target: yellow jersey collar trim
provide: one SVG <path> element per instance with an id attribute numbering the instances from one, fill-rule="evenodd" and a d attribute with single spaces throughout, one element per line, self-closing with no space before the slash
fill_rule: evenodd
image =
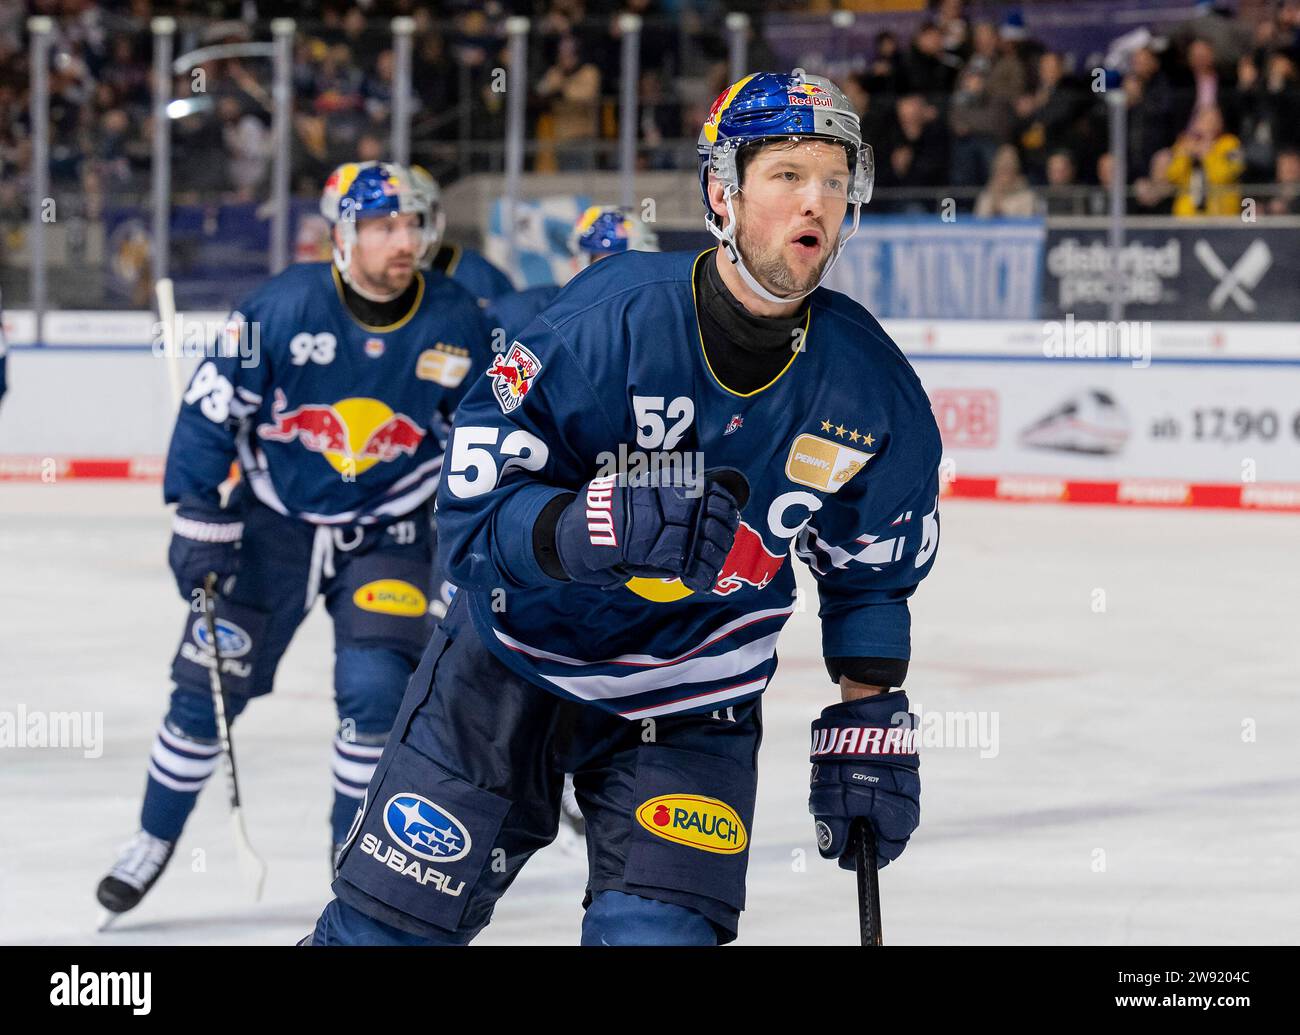
<path id="1" fill-rule="evenodd" d="M 766 384 L 747 393 L 738 392 L 724 384 L 717 375 L 709 362 L 703 340 L 698 307 L 698 297 L 695 285 L 695 275 L 700 262 L 704 257 L 717 252 L 716 246 L 701 252 L 692 265 L 691 279 L 692 299 L 697 328 L 697 336 L 700 354 L 709 373 L 716 384 L 731 395 L 741 398 L 748 398 L 765 391 L 781 379 L 790 368 L 797 357 L 807 346 L 812 307 L 809 305 L 802 336 L 801 347 L 792 350 L 791 358 L 783 368 Z"/>
<path id="2" fill-rule="evenodd" d="M 414 271 L 419 285 L 417 293 L 408 312 L 395 322 L 389 325 L 377 326 L 367 324 L 358 319 L 347 306 L 341 278 L 337 267 L 331 265 L 331 270 L 338 298 L 347 316 L 364 330 L 377 333 L 391 333 L 405 326 L 417 313 L 421 304 L 425 290 L 425 280 L 421 271 Z"/>

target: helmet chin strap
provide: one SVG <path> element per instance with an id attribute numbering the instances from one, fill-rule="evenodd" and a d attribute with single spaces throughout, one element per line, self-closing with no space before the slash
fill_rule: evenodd
<path id="1" fill-rule="evenodd" d="M 355 242 L 355 224 L 348 226 L 338 226 L 338 237 L 342 239 L 342 247 L 332 238 L 332 256 L 334 264 L 344 281 L 351 286 L 350 270 L 353 246 Z"/>
<path id="2" fill-rule="evenodd" d="M 861 203 L 853 203 L 853 222 L 848 234 L 841 233 L 834 252 L 824 268 L 816 284 L 804 292 L 785 296 L 777 295 L 763 287 L 748 269 L 743 260 L 736 238 L 737 219 L 732 201 L 735 188 L 727 188 L 724 195 L 728 218 L 726 228 L 719 227 L 715 219 L 705 221 L 711 233 L 729 253 L 731 260 L 747 287 L 762 299 L 773 304 L 782 304 L 803 299 L 819 288 L 834 266 L 847 242 L 858 231 Z"/>

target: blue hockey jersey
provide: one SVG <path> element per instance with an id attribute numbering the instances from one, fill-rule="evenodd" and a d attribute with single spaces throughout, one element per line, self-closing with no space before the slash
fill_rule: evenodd
<path id="1" fill-rule="evenodd" d="M 508 276 L 478 252 L 452 243 L 445 243 L 440 247 L 433 260 L 432 267 L 458 283 L 475 296 L 480 307 L 486 309 L 491 302 L 515 290 Z"/>
<path id="2" fill-rule="evenodd" d="M 717 708 L 761 693 L 775 671 L 777 635 L 799 602 L 789 551 L 811 566 L 819 587 L 824 656 L 910 658 L 908 597 L 933 564 L 938 541 L 939 434 L 923 389 L 906 359 L 869 313 L 844 295 L 822 288 L 812 293 L 804 333 L 782 373 L 758 390 L 741 394 L 718 382 L 703 351 L 693 287 L 694 264 L 715 259 L 714 248 L 702 253 L 625 253 L 585 269 L 474 381 L 456 416 L 438 501 L 441 562 L 468 597 L 472 619 L 487 645 L 508 667 L 557 694 L 601 706 L 630 719 Z M 719 466 L 739 469 L 751 485 L 734 546 L 711 593 L 693 593 L 676 580 L 634 578 L 612 591 L 551 579 L 533 554 L 531 530 L 541 510 L 559 493 L 572 493 L 594 476 L 621 469 L 629 480 L 674 477 L 690 481 Z"/>
<path id="3" fill-rule="evenodd" d="M 211 357 L 200 362 L 184 396 L 166 462 L 163 492 L 168 503 L 192 498 L 214 504 L 235 455 L 256 498 L 276 511 L 318 524 L 371 523 L 411 512 L 435 492 L 449 420 L 470 382 L 470 370 L 485 370 L 490 349 L 482 313 L 469 293 L 436 271 L 420 272 L 417 295 L 407 316 L 383 328 L 361 324 L 345 306 L 339 274 L 330 262 L 293 265 L 266 283 L 232 314 Z"/>
<path id="4" fill-rule="evenodd" d="M 540 285 L 504 295 L 494 300 L 487 310 L 487 322 L 494 332 L 499 329 L 504 332 L 504 341 L 511 341 L 521 333 L 533 319 L 553 301 L 562 288 L 554 285 Z"/>

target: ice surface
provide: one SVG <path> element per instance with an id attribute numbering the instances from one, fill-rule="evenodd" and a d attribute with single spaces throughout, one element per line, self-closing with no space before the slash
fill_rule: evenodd
<path id="1" fill-rule="evenodd" d="M 982 758 L 979 746 L 923 749 L 923 823 L 902 859 L 882 872 L 884 931 L 889 943 L 1295 943 L 1300 912 L 1300 752 L 1300 554 L 1295 516 L 950 501 L 945 504 L 938 566 L 913 600 L 913 662 L 906 686 L 923 715 L 974 712 L 997 722 L 996 755 Z M 103 756 L 89 759 L 83 749 L 0 747 L 0 943 L 291 943 L 308 931 L 328 897 L 327 846 L 333 704 L 331 631 L 318 607 L 283 661 L 276 692 L 253 705 L 235 726 L 250 836 L 270 867 L 265 898 L 253 905 L 237 874 L 219 773 L 201 799 L 169 870 L 147 899 L 109 934 L 96 935 L 94 886 L 136 824 L 148 750 L 167 698 L 167 667 L 185 614 L 165 565 L 169 519 L 152 484 L 0 485 L 0 710 L 102 712 Z M 780 669 L 765 702 L 765 737 L 741 943 L 853 943 L 857 928 L 853 878 L 817 857 L 806 800 L 808 722 L 835 694 L 821 666 L 815 603 L 785 629 Z M 500 906 L 481 943 L 575 943 L 579 932 L 585 860 L 553 846 L 534 858 Z"/>

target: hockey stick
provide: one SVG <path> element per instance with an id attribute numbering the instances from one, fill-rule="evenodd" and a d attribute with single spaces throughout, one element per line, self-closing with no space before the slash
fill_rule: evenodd
<path id="1" fill-rule="evenodd" d="M 854 848 L 861 940 L 863 946 L 883 946 L 878 873 L 874 832 L 866 819 L 857 819 L 852 824 L 850 836 Z"/>
<path id="2" fill-rule="evenodd" d="M 154 285 L 164 346 L 164 357 L 167 364 L 168 377 L 174 408 L 180 407 L 184 385 L 180 361 L 176 308 L 173 281 L 169 278 L 163 278 Z"/>
<path id="3" fill-rule="evenodd" d="M 225 698 L 220 675 L 221 658 L 219 650 L 216 619 L 216 605 L 219 599 L 217 588 L 218 575 L 212 571 L 205 577 L 205 624 L 210 644 L 213 664 L 210 670 L 210 685 L 222 757 L 228 785 L 233 832 L 239 869 L 252 884 L 254 901 L 260 900 L 266 873 L 266 866 L 253 850 L 244 824 L 232 742 L 225 707 Z"/>

